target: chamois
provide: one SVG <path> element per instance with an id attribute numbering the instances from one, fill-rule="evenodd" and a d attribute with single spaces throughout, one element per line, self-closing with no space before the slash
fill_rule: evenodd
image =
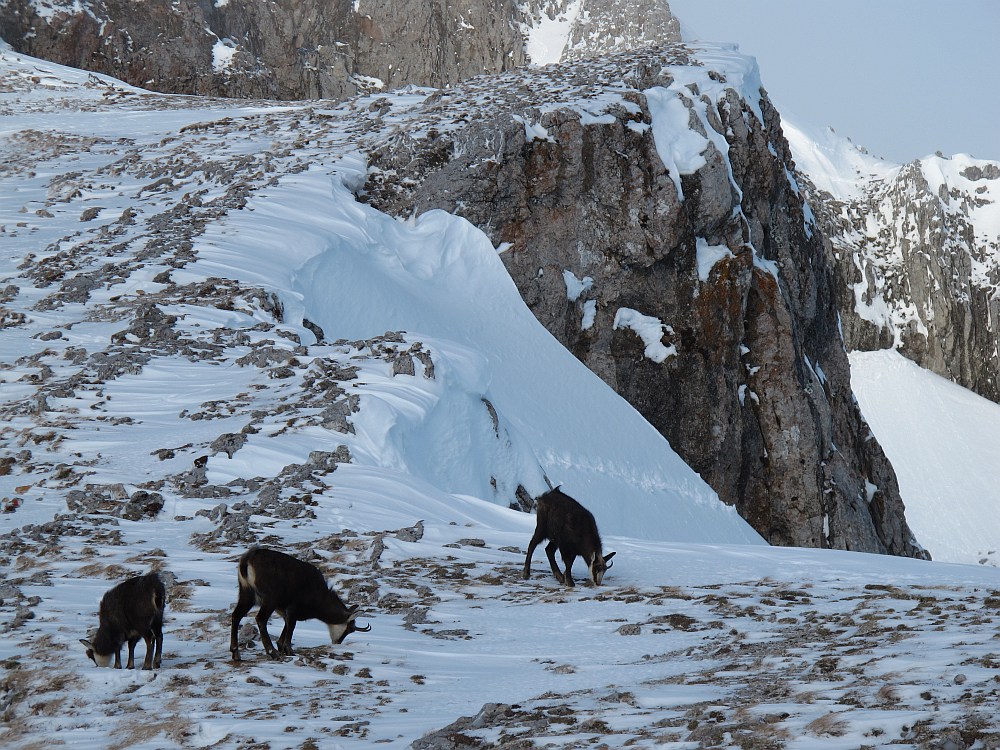
<path id="1" fill-rule="evenodd" d="M 165 598 L 165 588 L 156 571 L 145 575 L 132 577 L 113 587 L 102 597 L 99 608 L 99 627 L 92 641 L 79 639 L 86 648 L 86 654 L 98 667 L 108 667 L 114 655 L 114 668 L 121 669 L 120 649 L 123 643 L 128 643 L 128 660 L 125 668 L 134 669 L 134 648 L 141 637 L 145 641 L 146 653 L 142 669 L 160 668 L 161 663 Z M 155 656 L 153 648 L 155 640 Z"/>
<path id="2" fill-rule="evenodd" d="M 293 655 L 291 644 L 293 631 L 297 622 L 310 619 L 319 619 L 327 625 L 333 644 L 340 644 L 350 632 L 368 632 L 372 626 L 358 627 L 354 621 L 358 614 L 358 605 L 347 607 L 333 590 L 329 588 L 320 570 L 311 564 L 278 551 L 255 546 L 242 555 L 238 564 L 238 600 L 232 615 L 230 650 L 234 661 L 240 661 L 238 638 L 238 630 L 241 620 L 255 604 L 260 605 L 256 620 L 266 653 L 276 659 L 283 655 Z M 284 618 L 285 625 L 279 637 L 276 649 L 267 631 L 267 621 L 275 610 Z"/>
<path id="3" fill-rule="evenodd" d="M 553 574 L 558 581 L 570 587 L 575 585 L 570 571 L 577 556 L 582 557 L 587 564 L 590 577 L 594 585 L 600 585 L 607 569 L 612 566 L 611 559 L 616 553 L 603 554 L 601 541 L 594 516 L 575 500 L 556 487 L 536 499 L 536 528 L 528 546 L 523 575 L 524 579 L 530 578 L 530 566 L 534 550 L 539 543 L 546 539 L 550 540 L 545 549 Z M 560 551 L 565 567 L 565 573 L 560 572 L 555 559 L 556 548 Z"/>

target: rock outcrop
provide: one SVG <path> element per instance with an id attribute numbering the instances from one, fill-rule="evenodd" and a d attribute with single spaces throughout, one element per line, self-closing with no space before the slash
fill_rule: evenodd
<path id="1" fill-rule="evenodd" d="M 29 0 L 7 0 L 0 5 L 0 35 L 18 51 L 55 62 L 106 74 L 148 89 L 172 93 L 286 99 L 321 98 L 345 99 L 355 93 L 410 84 L 445 86 L 478 74 L 508 70 L 524 63 L 519 11 L 513 0 L 444 0 L 400 6 L 387 0 L 340 0 L 330 3 L 307 0 L 216 2 L 209 0 L 154 0 L 138 3 L 127 0 L 94 0 L 42 6 Z"/>
<path id="2" fill-rule="evenodd" d="M 517 86 L 506 87 L 503 79 L 464 86 L 431 98 L 373 158 L 367 198 L 379 208 L 402 216 L 439 207 L 462 215 L 491 234 L 527 304 L 550 331 L 669 438 L 672 447 L 771 543 L 921 555 L 906 525 L 894 473 L 853 402 L 847 357 L 838 328 L 834 274 L 824 254 L 824 245 L 790 176 L 792 162 L 777 114 L 756 81 L 753 63 L 731 51 L 673 46 L 521 74 Z M 690 141 L 665 139 L 657 128 L 665 121 L 690 123 Z M 455 112 L 467 113 L 463 127 L 453 125 Z"/>
<path id="3" fill-rule="evenodd" d="M 393 0 L 341 0 L 331 3 L 303 0 L 216 2 L 212 0 L 151 0 L 139 3 L 126 0 L 53 1 L 3 0 L 0 4 L 0 36 L 21 53 L 112 76 L 141 87 L 160 92 L 248 98 L 296 99 L 319 98 L 345 99 L 357 94 L 411 84 L 445 87 L 479 74 L 497 73 L 535 62 L 575 59 L 625 50 L 653 41 L 679 42 L 679 26 L 664 0 L 552 0 L 519 4 L 509 0 L 439 0 L 401 5 Z"/>
<path id="4" fill-rule="evenodd" d="M 535 64 L 584 59 L 640 48 L 651 43 L 675 43 L 681 41 L 679 24 L 665 0 L 530 0 L 521 6 L 526 14 L 522 27 L 525 35 L 528 57 Z"/>

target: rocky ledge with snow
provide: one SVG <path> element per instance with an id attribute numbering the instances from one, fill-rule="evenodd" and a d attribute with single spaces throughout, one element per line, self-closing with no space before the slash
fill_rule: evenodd
<path id="1" fill-rule="evenodd" d="M 335 3 L 300 0 L 226 2 L 222 0 L 153 0 L 137 3 L 125 0 L 0 0 L 0 36 L 22 53 L 108 75 L 145 88 L 163 92 L 239 97 L 267 97 L 284 99 L 325 98 L 344 99 L 363 92 L 393 89 L 406 84 L 448 86 L 482 73 L 494 73 L 518 68 L 529 62 L 552 62 L 565 54 L 577 57 L 629 48 L 642 41 L 679 41 L 678 25 L 665 2 L 646 0 L 624 4 L 617 0 L 531 0 L 519 4 L 509 0 L 438 0 L 404 6 L 392 0 L 341 0 Z"/>

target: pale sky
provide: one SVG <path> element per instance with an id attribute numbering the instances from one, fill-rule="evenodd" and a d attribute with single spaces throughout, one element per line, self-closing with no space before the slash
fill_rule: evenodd
<path id="1" fill-rule="evenodd" d="M 1000 160 L 1000 0 L 680 0 L 667 0 L 675 16 L 680 19 L 685 40 L 735 41 L 743 52 L 757 57 L 764 87 L 781 113 L 794 123 L 811 130 L 828 126 L 879 156 L 901 164 L 940 151 L 947 155 L 966 152 L 978 158 Z"/>

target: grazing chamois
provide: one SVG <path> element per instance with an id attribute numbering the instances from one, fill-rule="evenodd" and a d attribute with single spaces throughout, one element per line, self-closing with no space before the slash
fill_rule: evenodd
<path id="1" fill-rule="evenodd" d="M 333 590 L 329 588 L 320 570 L 311 564 L 278 551 L 254 546 L 241 557 L 238 564 L 238 600 L 232 615 L 230 650 L 234 661 L 240 661 L 238 638 L 238 630 L 241 620 L 255 604 L 260 605 L 256 620 L 266 654 L 276 659 L 283 655 L 293 655 L 291 644 L 293 631 L 297 622 L 310 619 L 319 619 L 327 625 L 332 643 L 340 644 L 351 631 L 368 632 L 372 626 L 358 627 L 354 621 L 358 614 L 358 605 L 347 607 Z M 267 622 L 275 610 L 284 618 L 285 625 L 279 637 L 276 649 L 267 631 Z"/>
<path id="2" fill-rule="evenodd" d="M 551 540 L 545 548 L 553 574 L 558 581 L 570 587 L 574 586 L 571 569 L 576 557 L 581 556 L 587 564 L 590 578 L 595 585 L 600 585 L 607 569 L 614 565 L 609 561 L 616 553 L 603 554 L 601 541 L 594 516 L 575 500 L 556 487 L 538 498 L 536 502 L 536 528 L 528 546 L 523 575 L 524 579 L 529 579 L 532 555 L 537 545 L 545 539 Z M 560 551 L 565 567 L 565 573 L 560 572 L 555 559 L 556 548 Z"/>
<path id="3" fill-rule="evenodd" d="M 115 669 L 121 669 L 120 649 L 123 643 L 128 643 L 128 660 L 125 668 L 134 669 L 134 648 L 141 637 L 145 641 L 146 653 L 142 669 L 160 668 L 161 663 L 165 598 L 165 588 L 156 571 L 145 575 L 132 577 L 113 587 L 102 597 L 99 608 L 99 627 L 92 641 L 79 639 L 86 648 L 86 654 L 99 668 L 111 665 L 113 655 Z M 153 646 L 155 640 L 155 656 Z"/>

